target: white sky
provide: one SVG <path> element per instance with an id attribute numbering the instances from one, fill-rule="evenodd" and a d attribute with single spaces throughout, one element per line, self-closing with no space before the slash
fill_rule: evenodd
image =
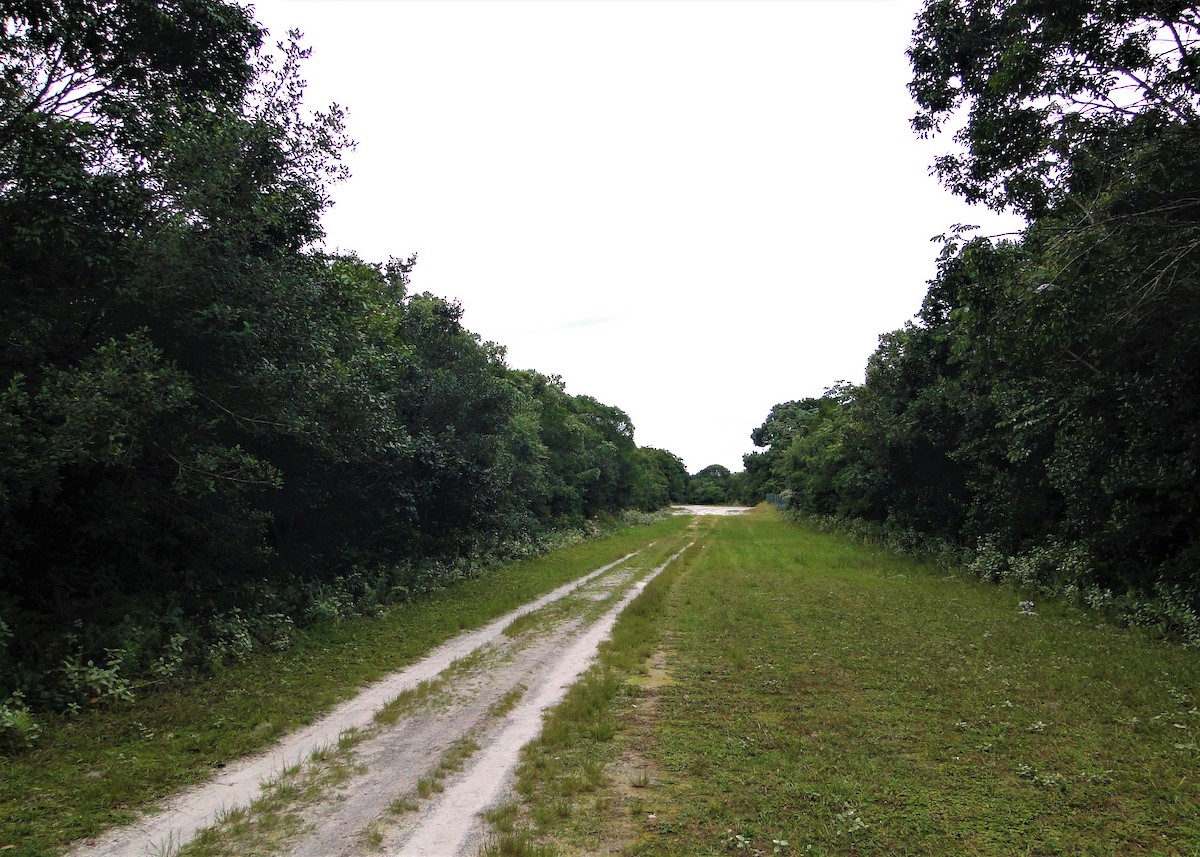
<path id="1" fill-rule="evenodd" d="M 370 262 L 419 253 L 411 288 L 462 301 L 468 328 L 507 347 L 509 365 L 563 376 L 570 393 L 589 394 L 630 414 L 639 445 L 670 449 L 694 472 L 716 462 L 738 471 L 752 432 L 775 403 L 818 394 L 838 379 L 859 382 L 879 334 L 899 327 L 918 310 L 939 249 L 929 239 L 959 221 L 984 225 L 984 235 L 1007 231 L 1019 222 L 967 206 L 940 187 L 927 168 L 950 141 L 918 141 L 911 130 L 906 49 L 919 0 L 526 0 L 257 0 L 257 16 L 276 39 L 299 27 L 314 53 L 305 68 L 310 106 L 343 104 L 358 148 L 347 159 L 355 177 L 334 189 L 335 206 L 325 217 L 329 249 L 352 250 Z"/>

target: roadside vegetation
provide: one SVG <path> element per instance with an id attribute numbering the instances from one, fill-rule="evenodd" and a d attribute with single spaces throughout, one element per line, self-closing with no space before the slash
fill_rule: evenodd
<path id="1" fill-rule="evenodd" d="M 954 125 L 957 152 L 938 158 L 934 168 L 948 189 L 969 200 L 1025 216 L 1028 226 L 1016 235 L 983 237 L 966 227 L 949 228 L 926 298 L 911 324 L 883 335 L 860 384 L 836 383 L 825 394 L 776 404 L 752 438 L 762 451 L 747 457 L 738 492 L 748 502 L 779 494 L 794 512 L 884 534 L 896 543 L 968 564 L 983 580 L 1010 581 L 1108 611 L 1200 647 L 1200 197 L 1200 146 L 1195 124 L 1200 120 L 1200 10 L 1184 4 L 1088 4 L 930 0 L 919 14 L 910 49 L 916 133 L 933 138 Z"/>
<path id="2" fill-rule="evenodd" d="M 0 845 L 16 857 L 55 854 L 70 842 L 132 819 L 138 811 L 185 785 L 208 778 L 217 769 L 240 756 L 266 746 L 357 692 L 363 685 L 411 663 L 433 647 L 465 629 L 476 627 L 558 586 L 649 543 L 678 533 L 688 522 L 684 517 L 661 519 L 652 526 L 625 528 L 603 539 L 582 541 L 538 558 L 511 563 L 478 578 L 461 581 L 416 602 L 390 607 L 377 616 L 322 623 L 299 633 L 292 648 L 228 666 L 202 680 L 149 690 L 129 704 L 46 718 L 42 738 L 33 748 L 0 759 Z"/>
<path id="3" fill-rule="evenodd" d="M 460 305 L 411 288 L 415 258 L 377 263 L 323 251 L 321 219 L 333 185 L 348 175 L 342 157 L 352 146 L 340 107 L 312 111 L 303 101 L 306 51 L 297 32 L 272 47 L 249 6 L 215 0 L 162 3 L 32 1 L 0 4 L 0 278 L 5 286 L 0 308 L 0 753 L 17 752 L 36 741 L 45 716 L 125 703 L 158 685 L 292 647 L 304 627 L 375 612 L 477 574 L 490 563 L 535 555 L 569 532 L 592 529 L 629 509 L 654 510 L 683 497 L 684 464 L 665 450 L 638 449 L 631 420 L 619 407 L 567 392 L 561 379 L 507 366 L 504 348 L 464 329 Z"/>
<path id="4" fill-rule="evenodd" d="M 530 748 L 520 774 L 522 803 L 500 810 L 494 823 L 509 830 L 509 853 L 668 855 L 741 854 L 1193 854 L 1200 845 L 1200 697 L 1200 664 L 1193 653 L 1135 630 L 1117 627 L 1094 612 L 1029 598 L 938 567 L 791 524 L 763 506 L 750 516 L 716 519 L 690 562 L 662 584 L 660 611 L 637 654 L 605 689 L 605 670 L 589 675 L 547 722 L 547 736 Z"/>

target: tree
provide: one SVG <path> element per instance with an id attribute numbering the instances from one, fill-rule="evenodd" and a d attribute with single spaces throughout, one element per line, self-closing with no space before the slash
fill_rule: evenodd
<path id="1" fill-rule="evenodd" d="M 698 504 L 724 504 L 730 501 L 729 491 L 732 474 L 728 468 L 719 464 L 714 464 L 706 467 L 691 476 L 688 489 L 688 502 Z"/>
<path id="2" fill-rule="evenodd" d="M 939 327 L 955 339 L 951 351 L 978 407 L 954 459 L 971 472 L 968 532 L 993 531 L 1006 546 L 1055 539 L 1084 547 L 1099 582 L 1149 591 L 1160 576 L 1195 587 L 1194 576 L 1181 571 L 1200 549 L 1193 513 L 1200 505 L 1190 474 L 1197 456 L 1194 418 L 1200 408 L 1196 394 L 1196 285 L 1200 280 L 1200 205 L 1194 192 L 1200 164 L 1194 129 L 1200 107 L 1200 14 L 1191 4 L 1138 2 L 1056 3 L 1026 0 L 981 4 L 936 0 L 921 12 L 910 53 L 914 74 L 910 87 L 921 108 L 913 124 L 921 133 L 935 133 L 956 109 L 968 112 L 959 138 L 968 152 L 938 160 L 938 170 L 952 190 L 995 207 L 1012 206 L 1033 218 L 1018 247 L 1006 251 L 977 244 L 951 249 L 926 308 L 941 304 Z M 1002 439 L 986 429 L 988 414 L 1009 433 Z"/>
<path id="3" fill-rule="evenodd" d="M 998 209 L 1009 206 L 1029 216 L 1039 216 L 1064 201 L 1071 191 L 1088 196 L 1119 173 L 1142 147 L 1157 145 L 1173 128 L 1195 122 L 1200 108 L 1200 12 L 1189 3 L 1140 0 L 1070 0 L 1003 0 L 981 3 L 964 0 L 930 0 L 918 17 L 909 54 L 914 75 L 909 87 L 920 108 L 912 125 L 923 136 L 938 132 L 956 111 L 966 110 L 966 122 L 955 138 L 967 152 L 939 157 L 935 168 L 950 190 Z"/>
<path id="4" fill-rule="evenodd" d="M 270 498 L 320 495 L 280 465 L 344 458 L 366 425 L 334 378 L 354 348 L 336 273 L 325 258 L 307 249 L 321 235 L 319 215 L 328 202 L 325 184 L 341 176 L 341 111 L 303 118 L 298 67 L 305 54 L 295 43 L 283 47 L 281 66 L 259 52 L 262 33 L 244 8 L 206 0 L 169 3 L 33 2 L 4 4 L 0 114 L 0 275 L 6 287 L 0 323 L 0 616 L 17 633 L 0 658 L 22 663 L 23 680 L 41 703 L 64 704 L 82 689 L 41 685 L 36 668 L 120 648 L 129 670 L 156 658 L 155 643 L 190 621 L 188 637 L 203 635 L 203 622 L 240 598 L 248 614 L 256 608 L 243 583 L 284 569 L 269 562 L 280 544 Z M 347 418 L 335 426 L 323 418 L 334 411 Z M 15 689 L 5 668 L 0 691 Z M 123 622 L 127 638 L 111 636 Z"/>
<path id="5" fill-rule="evenodd" d="M 753 499 L 760 500 L 768 493 L 781 493 L 789 488 L 788 482 L 791 474 L 787 460 L 788 449 L 807 423 L 813 419 L 820 410 L 822 399 L 806 398 L 801 400 L 782 403 L 773 406 L 764 423 L 750 433 L 751 439 L 755 446 L 765 448 L 762 453 L 752 453 L 744 459 L 744 464 L 747 481 L 742 490 L 753 490 L 756 495 Z"/>
<path id="6" fill-rule="evenodd" d="M 0 700 L 17 691 L 37 706 L 70 707 L 103 696 L 72 663 L 94 662 L 127 676 L 245 657 L 256 647 L 286 645 L 292 623 L 337 617 L 435 587 L 468 572 L 476 560 L 529 550 L 548 531 L 628 507 L 640 473 L 648 476 L 644 504 L 679 491 L 681 462 L 661 450 L 639 456 L 630 417 L 618 408 L 565 392 L 561 380 L 508 369 L 503 348 L 463 328 L 460 305 L 409 289 L 415 258 L 375 264 L 318 250 L 329 185 L 347 175 L 341 154 L 350 147 L 341 110 L 304 111 L 299 33 L 269 52 L 247 10 L 213 0 L 0 2 L 5 18 L 0 43 L 0 273 L 6 292 L 0 307 Z"/>
<path id="7" fill-rule="evenodd" d="M 248 59 L 260 46 L 263 34 L 247 9 L 211 0 L 174 0 L 167 2 L 135 0 L 3 0 L 0 10 L 5 26 L 0 38 L 0 52 L 5 57 L 3 78 L 0 82 L 0 145 L 5 165 L 11 167 L 14 151 L 24 144 L 39 145 L 37 130 L 62 124 L 102 145 L 75 150 L 97 167 L 120 168 L 122 157 L 140 149 L 147 121 L 181 111 L 187 104 L 222 105 L 241 102 L 255 71 Z"/>
<path id="8" fill-rule="evenodd" d="M 591 517 L 600 512 L 617 512 L 629 503 L 634 482 L 636 449 L 633 424 L 627 414 L 619 408 L 601 403 L 589 396 L 579 395 L 571 398 L 575 421 L 581 432 L 583 448 L 574 480 L 582 489 L 582 509 L 585 516 Z"/>
<path id="9" fill-rule="evenodd" d="M 746 458 L 747 474 L 761 485 L 787 485 L 792 506 L 804 512 L 872 520 L 911 544 L 977 548 L 977 568 L 992 578 L 1015 574 L 1023 584 L 1134 606 L 1127 615 L 1198 637 L 1200 530 L 1200 231 L 1200 147 L 1195 132 L 1200 100 L 1200 11 L 1188 4 L 1109 0 L 1101 2 L 929 0 L 918 19 L 911 49 L 917 132 L 933 135 L 959 110 L 967 115 L 957 139 L 966 152 L 939 158 L 936 169 L 949 188 L 970 200 L 1023 213 L 1030 223 L 1015 240 L 948 238 L 915 321 L 882 336 L 861 385 L 833 398 L 779 404 L 753 437 L 766 450 Z"/>
<path id="10" fill-rule="evenodd" d="M 634 507 L 647 511 L 657 510 L 672 503 L 683 502 L 686 498 L 688 475 L 683 461 L 669 451 L 641 446 L 637 451 L 637 465 L 631 500 Z"/>
<path id="11" fill-rule="evenodd" d="M 408 458 L 406 470 L 393 474 L 412 505 L 422 538 L 421 552 L 427 554 L 451 553 L 453 548 L 487 541 L 483 534 L 511 534 L 506 520 L 513 465 L 508 449 L 508 433 L 520 401 L 510 381 L 501 348 L 464 329 L 461 324 L 462 306 L 425 293 L 408 301 L 396 334 L 410 352 L 401 371 L 391 380 L 396 388 L 395 403 L 400 421 L 412 439 L 414 454 Z"/>

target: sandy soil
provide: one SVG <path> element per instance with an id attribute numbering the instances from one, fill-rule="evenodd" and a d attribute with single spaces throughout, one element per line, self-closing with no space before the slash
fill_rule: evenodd
<path id="1" fill-rule="evenodd" d="M 722 516 L 740 514 L 750 511 L 750 507 L 736 506 L 692 505 L 677 505 L 671 507 L 672 514 L 705 515 Z"/>
<path id="2" fill-rule="evenodd" d="M 542 712 L 560 699 L 568 686 L 584 671 L 621 610 L 662 567 L 647 570 L 632 553 L 522 607 L 480 629 L 454 638 L 409 668 L 371 686 L 317 722 L 284 740 L 270 751 L 229 766 L 217 779 L 171 798 L 160 812 L 74 848 L 70 857 L 140 857 L 169 854 L 211 827 L 230 843 L 229 853 L 270 853 L 299 857 L 376 854 L 398 857 L 466 857 L 478 854 L 487 832 L 480 812 L 506 797 L 520 748 L 539 733 Z M 391 725 L 375 720 L 376 713 L 403 694 L 399 717 Z M 265 809 L 229 816 L 264 795 L 275 798 L 270 814 Z M 503 632 L 516 619 L 537 610 L 544 611 L 520 631 Z"/>

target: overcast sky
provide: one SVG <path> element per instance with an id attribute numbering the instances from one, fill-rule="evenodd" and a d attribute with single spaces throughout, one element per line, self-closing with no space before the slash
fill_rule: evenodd
<path id="1" fill-rule="evenodd" d="M 714 462 L 739 470 L 753 431 L 777 402 L 816 395 L 838 380 L 858 382 L 881 333 L 898 328 L 918 310 L 939 249 L 929 239 L 959 222 L 981 224 L 985 235 L 1013 229 L 1018 223 L 966 205 L 942 189 L 927 168 L 950 141 L 919 141 L 912 133 L 906 50 L 919 0 L 617 0 L 258 0 L 256 17 L 278 38 L 298 27 L 314 53 L 305 68 L 310 106 L 343 104 L 358 148 L 347 157 L 354 178 L 334 189 L 335 206 L 326 216 L 327 248 L 354 251 L 369 262 L 419 253 L 411 288 L 462 301 L 468 328 L 507 348 L 509 366 L 563 376 L 568 391 L 618 406 L 632 417 L 639 445 L 670 449 L 694 472 Z"/>

